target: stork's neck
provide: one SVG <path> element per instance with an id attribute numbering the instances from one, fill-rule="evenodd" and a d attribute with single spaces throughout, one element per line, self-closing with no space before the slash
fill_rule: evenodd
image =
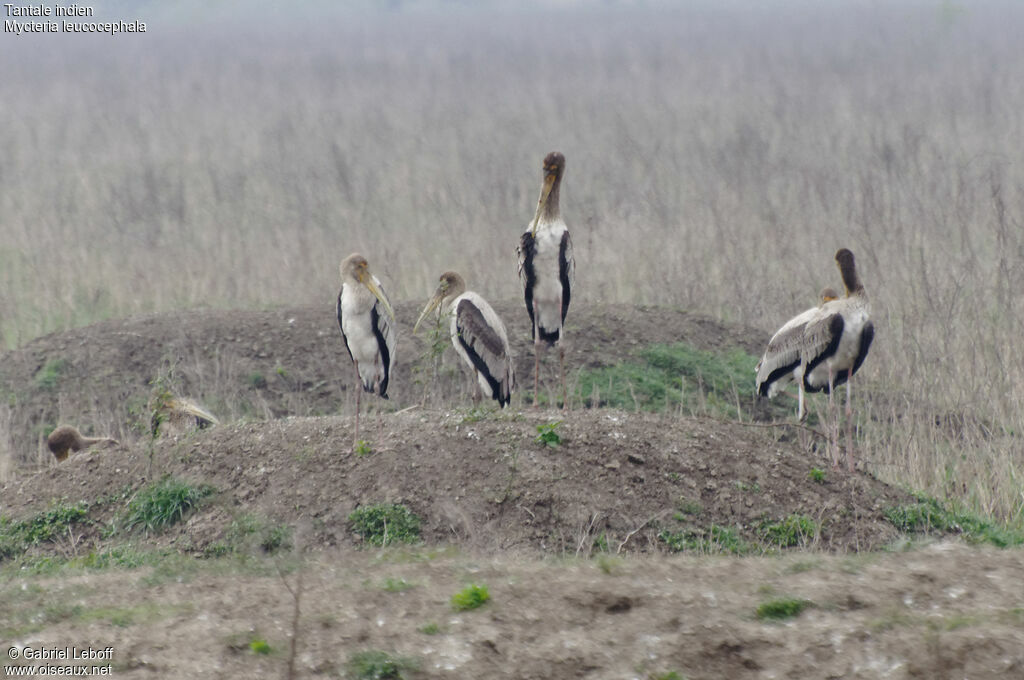
<path id="1" fill-rule="evenodd" d="M 550 222 L 556 220 L 559 216 L 559 195 L 560 189 L 561 177 L 559 174 L 555 179 L 546 202 L 542 207 L 540 217 L 541 221 Z"/>
<path id="2" fill-rule="evenodd" d="M 840 271 L 843 282 L 847 292 L 847 296 L 859 294 L 864 294 L 864 287 L 859 278 L 855 264 L 851 261 L 840 263 Z"/>

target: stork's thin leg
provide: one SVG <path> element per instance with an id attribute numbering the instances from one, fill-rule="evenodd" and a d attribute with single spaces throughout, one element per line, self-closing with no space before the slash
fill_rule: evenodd
<path id="1" fill-rule="evenodd" d="M 534 369 L 535 385 L 533 403 L 534 408 L 538 408 L 539 384 L 539 357 L 540 349 L 539 318 L 536 300 L 533 304 L 534 312 L 534 337 L 535 359 L 535 371 Z"/>
<path id="2" fill-rule="evenodd" d="M 563 403 L 562 410 L 567 412 L 568 408 L 567 392 L 564 373 L 564 347 L 562 346 L 560 340 L 559 345 L 560 376 L 560 380 L 562 391 Z"/>
<path id="3" fill-rule="evenodd" d="M 481 389 L 478 375 L 474 373 L 473 380 L 473 398 L 474 405 L 478 405 L 481 401 L 483 397 Z"/>
<path id="4" fill-rule="evenodd" d="M 355 453 L 359 439 L 359 421 L 360 403 L 362 388 L 362 383 L 358 371 L 358 364 L 354 363 L 357 381 L 356 382 L 356 399 L 354 435 L 352 449 Z"/>
<path id="5" fill-rule="evenodd" d="M 829 390 L 829 448 L 832 459 L 832 465 L 833 469 L 838 469 L 839 463 L 839 455 L 838 432 L 839 426 L 838 421 L 839 415 L 834 403 L 834 375 L 830 367 L 828 380 Z"/>
<path id="6" fill-rule="evenodd" d="M 805 404 L 804 376 L 806 365 L 805 363 L 799 377 L 798 386 L 798 423 L 804 423 L 806 415 Z"/>
<path id="7" fill-rule="evenodd" d="M 376 406 L 378 429 L 378 449 L 383 448 L 383 431 L 382 408 L 380 401 L 376 401 Z M 380 379 L 378 378 L 375 387 L 375 391 L 379 396 L 380 392 Z"/>
<path id="8" fill-rule="evenodd" d="M 853 428 L 852 423 L 851 386 L 851 382 L 848 376 L 846 386 L 846 402 L 845 413 L 847 422 L 846 443 L 847 465 L 850 472 L 854 472 L 852 433 Z"/>

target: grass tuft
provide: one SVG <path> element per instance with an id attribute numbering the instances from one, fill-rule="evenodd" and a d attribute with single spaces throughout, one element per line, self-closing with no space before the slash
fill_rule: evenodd
<path id="1" fill-rule="evenodd" d="M 385 546 L 394 542 L 415 543 L 420 540 L 420 519 L 405 506 L 398 504 L 380 504 L 356 509 L 347 517 L 353 528 L 367 542 L 374 545 Z"/>
<path id="2" fill-rule="evenodd" d="M 808 600 L 786 597 L 766 601 L 757 607 L 756 614 L 757 618 L 761 620 L 782 620 L 796 617 L 804 610 L 814 604 Z"/>
<path id="3" fill-rule="evenodd" d="M 171 477 L 166 477 L 141 489 L 129 503 L 124 520 L 125 530 L 132 530 L 139 526 L 146 532 L 160 532 L 178 522 L 190 511 L 198 507 L 203 499 L 215 492 L 214 487 L 207 485 L 194 485 L 186 481 Z"/>
<path id="4" fill-rule="evenodd" d="M 665 543 L 670 552 L 694 552 L 702 554 L 720 553 L 724 552 L 739 555 L 747 554 L 753 550 L 750 544 L 742 539 L 733 528 L 712 525 L 708 530 L 686 530 L 679 532 L 672 532 L 665 530 L 659 532 L 658 538 Z"/>
<path id="5" fill-rule="evenodd" d="M 767 543 L 782 548 L 805 545 L 817 535 L 819 528 L 818 523 L 807 516 L 794 514 L 776 522 L 763 521 L 757 530 L 759 536 Z"/>
<path id="6" fill-rule="evenodd" d="M 559 447 L 563 441 L 557 431 L 558 427 L 562 421 L 556 421 L 549 423 L 535 426 L 538 434 L 535 440 L 536 443 L 545 445 L 552 448 Z"/>
<path id="7" fill-rule="evenodd" d="M 476 609 L 482 606 L 489 601 L 490 597 L 488 589 L 484 586 L 473 584 L 454 594 L 451 599 L 452 608 L 456 611 L 466 611 Z"/>
<path id="8" fill-rule="evenodd" d="M 418 670 L 419 665 L 414 659 L 396 656 L 380 650 L 366 650 L 352 655 L 346 665 L 347 676 L 356 680 L 402 680 L 406 677 L 405 672 Z"/>

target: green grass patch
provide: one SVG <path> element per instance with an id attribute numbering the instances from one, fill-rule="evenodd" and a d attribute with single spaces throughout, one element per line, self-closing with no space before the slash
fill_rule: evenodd
<path id="1" fill-rule="evenodd" d="M 546 424 L 537 425 L 536 429 L 538 433 L 535 442 L 552 448 L 560 446 L 563 441 L 557 431 L 558 427 L 562 421 L 557 421 Z"/>
<path id="2" fill-rule="evenodd" d="M 808 472 L 808 477 L 810 480 L 820 484 L 824 483 L 826 479 L 826 473 L 821 469 L 817 468 L 813 468 Z"/>
<path id="3" fill-rule="evenodd" d="M 817 535 L 819 527 L 817 522 L 804 515 L 791 515 L 779 521 L 763 521 L 757 529 L 758 534 L 764 542 L 782 548 L 805 545 Z"/>
<path id="4" fill-rule="evenodd" d="M 736 348 L 722 352 L 699 350 L 685 343 L 667 345 L 652 345 L 640 351 L 635 359 L 615 366 L 584 370 L 579 376 L 576 398 L 588 406 L 659 411 L 680 408 L 687 412 L 717 415 L 733 418 L 738 417 L 737 398 L 742 405 L 748 403 L 754 391 L 756 375 L 754 371 L 758 358 Z"/>
<path id="5" fill-rule="evenodd" d="M 746 554 L 752 551 L 751 545 L 740 537 L 734 528 L 713 525 L 705 530 L 686 530 L 678 532 L 673 532 L 666 530 L 659 532 L 658 538 L 665 543 L 670 552 L 694 552 L 702 554 L 725 553 L 740 555 Z"/>
<path id="6" fill-rule="evenodd" d="M 420 519 L 405 506 L 400 504 L 380 504 L 356 509 L 347 517 L 353 528 L 364 540 L 374 545 L 384 546 L 395 542 L 414 543 L 420 541 Z"/>
<path id="7" fill-rule="evenodd" d="M 937 499 L 920 495 L 915 503 L 905 504 L 888 508 L 884 512 L 886 519 L 901 531 L 909 533 L 947 533 L 961 535 L 971 541 L 987 543 L 1003 548 L 1024 545 L 1024 531 L 998 525 L 991 521 L 969 512 L 957 509 L 950 509 Z"/>
<path id="8" fill-rule="evenodd" d="M 488 589 L 484 586 L 473 584 L 454 594 L 451 599 L 452 608 L 456 611 L 466 611 L 476 609 L 482 606 L 489 601 L 490 597 Z"/>
<path id="9" fill-rule="evenodd" d="M 209 546 L 206 551 L 208 557 L 218 557 L 231 552 L 253 552 L 257 551 L 267 554 L 274 554 L 292 549 L 292 530 L 289 525 L 274 523 L 256 514 L 246 513 L 235 518 L 229 526 L 225 534 L 226 543 L 219 543 Z"/>
<path id="10" fill-rule="evenodd" d="M 796 617 L 807 608 L 814 604 L 808 600 L 786 597 L 768 600 L 757 607 L 756 615 L 759 620 L 782 620 Z"/>
<path id="11" fill-rule="evenodd" d="M 128 504 L 123 522 L 124 529 L 129 530 L 140 528 L 147 533 L 160 532 L 178 522 L 189 512 L 199 506 L 203 499 L 215 492 L 214 488 L 208 485 L 197 485 L 172 477 L 166 477 L 142 488 Z"/>
<path id="12" fill-rule="evenodd" d="M 415 587 L 415 584 L 409 582 L 402 578 L 397 579 L 389 577 L 384 579 L 381 589 L 387 592 L 403 592 L 411 589 Z"/>
<path id="13" fill-rule="evenodd" d="M 262 639 L 254 639 L 249 643 L 249 647 L 252 652 L 261 655 L 269 655 L 273 650 L 267 641 Z"/>
<path id="14" fill-rule="evenodd" d="M 65 535 L 73 524 L 87 521 L 90 504 L 84 501 L 72 504 L 61 501 L 52 503 L 48 509 L 23 520 L 13 520 L 0 516 L 0 560 L 8 559 L 20 556 L 30 547 Z"/>
<path id="15" fill-rule="evenodd" d="M 57 385 L 62 374 L 67 369 L 67 361 L 63 359 L 50 359 L 35 374 L 34 379 L 38 388 L 45 390 L 53 390 Z"/>
<path id="16" fill-rule="evenodd" d="M 346 665 L 347 677 L 357 680 L 402 680 L 407 677 L 406 673 L 416 671 L 419 667 L 418 662 L 413 658 L 397 656 L 380 650 L 368 650 L 354 653 L 349 659 Z"/>

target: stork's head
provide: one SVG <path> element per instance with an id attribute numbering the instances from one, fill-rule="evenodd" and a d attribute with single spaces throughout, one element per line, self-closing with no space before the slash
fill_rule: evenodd
<path id="1" fill-rule="evenodd" d="M 853 253 L 849 249 L 843 248 L 836 252 L 835 258 L 848 296 L 864 289 L 860 281 L 857 272 Z"/>
<path id="2" fill-rule="evenodd" d="M 830 287 L 826 287 L 821 290 L 819 295 L 821 299 L 821 303 L 824 304 L 838 299 L 839 295 L 834 288 Z"/>
<path id="3" fill-rule="evenodd" d="M 386 296 L 381 289 L 368 267 L 368 263 L 365 257 L 358 253 L 353 253 L 342 261 L 340 265 L 340 272 L 343 283 L 347 282 L 357 285 L 363 285 L 375 296 L 392 320 L 394 320 L 394 312 Z"/>
<path id="4" fill-rule="evenodd" d="M 546 212 L 553 212 L 557 215 L 557 188 L 565 169 L 565 157 L 559 152 L 550 152 L 543 161 L 543 181 L 537 209 L 532 228 L 532 232 L 535 237 L 541 215 Z M 551 208 L 548 207 L 549 201 L 553 201 Z M 554 192 L 555 199 L 550 198 Z"/>
<path id="5" fill-rule="evenodd" d="M 466 288 L 464 280 L 459 274 L 453 271 L 449 271 L 442 274 L 439 279 L 439 284 L 434 294 L 425 307 L 414 326 L 413 333 L 415 334 L 421 321 L 431 312 L 438 307 L 443 307 L 449 300 L 453 300 L 464 292 Z"/>

